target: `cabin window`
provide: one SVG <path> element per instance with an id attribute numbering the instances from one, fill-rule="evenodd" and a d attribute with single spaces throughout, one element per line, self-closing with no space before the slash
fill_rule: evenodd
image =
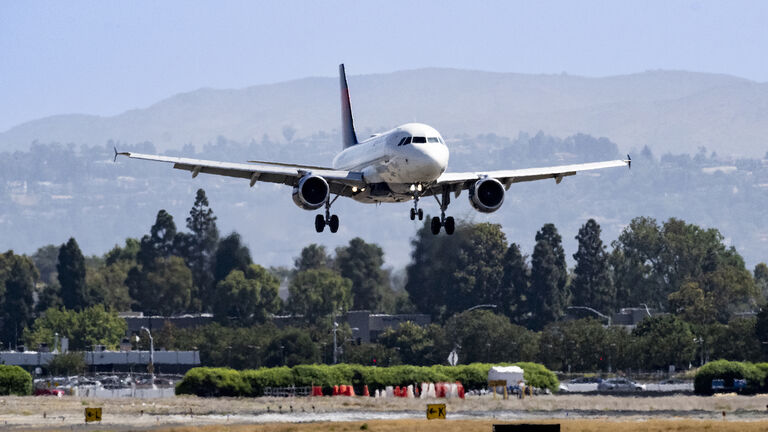
<path id="1" fill-rule="evenodd" d="M 417 144 L 422 144 L 427 142 L 425 137 L 413 137 L 412 139 L 412 143 Z"/>
<path id="2" fill-rule="evenodd" d="M 439 142 L 438 138 L 434 137 L 429 137 L 428 140 L 429 143 L 439 143 Z"/>

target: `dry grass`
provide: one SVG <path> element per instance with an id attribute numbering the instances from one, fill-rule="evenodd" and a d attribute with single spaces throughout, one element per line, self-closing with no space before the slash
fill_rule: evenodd
<path id="1" fill-rule="evenodd" d="M 370 420 L 366 422 L 370 431 L 414 430 L 420 432 L 467 432 L 477 430 L 490 431 L 494 420 L 484 419 L 511 412 L 538 419 L 569 416 L 569 420 L 552 420 L 562 422 L 564 431 L 605 431 L 612 430 L 651 431 L 674 430 L 721 430 L 768 431 L 768 395 L 746 397 L 733 395 L 710 397 L 689 396 L 633 397 L 564 395 L 560 396 L 539 396 L 522 400 L 495 400 L 490 397 L 473 397 L 466 400 L 428 401 L 423 400 L 326 397 L 320 398 L 210 398 L 182 397 L 149 400 L 131 399 L 88 399 L 72 397 L 0 397 L 0 429 L 13 428 L 20 430 L 55 430 L 59 428 L 82 430 L 112 430 L 119 431 L 140 429 L 170 431 L 208 431 L 229 430 L 237 432 L 256 431 L 359 431 L 364 421 L 299 423 L 278 423 L 286 420 L 315 418 L 315 412 L 325 419 L 336 419 L 339 412 L 403 412 L 409 416 L 423 412 L 426 402 L 446 402 L 449 421 L 403 420 Z M 105 421 L 102 425 L 83 427 L 84 406 L 102 407 Z M 267 412 L 287 415 L 270 417 L 275 423 L 248 426 Z M 450 419 L 452 414 L 471 413 L 478 420 Z M 726 412 L 727 421 L 721 420 L 721 412 Z"/>
<path id="2" fill-rule="evenodd" d="M 492 431 L 492 424 L 504 422 L 485 420 L 458 420 L 452 421 L 402 420 L 378 421 L 364 422 L 290 424 L 244 425 L 189 427 L 177 427 L 156 429 L 155 432 L 211 432 L 218 431 L 241 432 L 317 432 L 322 431 L 345 432 L 359 432 L 363 430 L 378 432 L 412 431 L 419 432 L 453 432 Z M 719 431 L 728 432 L 763 432 L 768 430 L 768 421 L 743 422 L 691 420 L 614 421 L 613 421 L 607 419 L 601 420 L 529 421 L 516 423 L 560 423 L 562 432 L 606 432 L 610 431 L 649 432 L 675 431 L 680 432 Z"/>

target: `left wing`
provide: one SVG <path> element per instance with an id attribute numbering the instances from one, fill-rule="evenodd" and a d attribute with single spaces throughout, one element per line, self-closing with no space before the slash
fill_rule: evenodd
<path id="1" fill-rule="evenodd" d="M 193 178 L 202 173 L 247 179 L 252 187 L 258 181 L 295 186 L 302 177 L 309 173 L 323 177 L 327 181 L 331 193 L 344 196 L 351 196 L 353 187 L 366 187 L 361 173 L 320 167 L 265 162 L 251 163 L 236 163 L 154 155 L 116 151 L 115 158 L 119 155 L 135 159 L 172 163 L 175 169 L 191 171 Z"/>
<path id="2" fill-rule="evenodd" d="M 628 154 L 628 160 L 617 160 L 548 167 L 511 170 L 502 170 L 482 172 L 443 173 L 436 181 L 430 188 L 431 194 L 438 194 L 446 191 L 458 194 L 463 190 L 468 189 L 476 181 L 482 178 L 493 178 L 501 182 L 507 190 L 514 183 L 548 179 L 554 179 L 559 184 L 564 177 L 574 175 L 578 172 L 592 170 L 615 167 L 631 166 L 631 159 Z"/>

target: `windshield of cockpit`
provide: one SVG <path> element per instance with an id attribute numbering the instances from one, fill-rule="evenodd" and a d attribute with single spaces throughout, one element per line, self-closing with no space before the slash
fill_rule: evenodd
<path id="1" fill-rule="evenodd" d="M 413 144 L 440 143 L 444 144 L 441 137 L 435 137 L 413 136 L 407 136 L 409 137 L 404 137 L 399 141 L 398 146 Z"/>

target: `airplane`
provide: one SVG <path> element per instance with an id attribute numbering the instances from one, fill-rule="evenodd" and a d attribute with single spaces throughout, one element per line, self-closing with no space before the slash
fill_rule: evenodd
<path id="1" fill-rule="evenodd" d="M 339 197 L 348 197 L 362 203 L 381 203 L 413 201 L 409 219 L 423 220 L 423 211 L 419 206 L 420 199 L 431 196 L 437 201 L 442 214 L 431 219 L 431 233 L 437 235 L 443 228 L 448 236 L 455 232 L 455 218 L 445 215 L 453 194 L 456 199 L 467 189 L 469 201 L 473 208 L 484 213 L 496 212 L 502 206 L 506 192 L 515 183 L 547 179 L 554 179 L 558 185 L 563 178 L 583 171 L 626 166 L 631 167 L 631 158 L 627 154 L 627 159 L 539 168 L 468 172 L 446 172 L 449 158 L 449 150 L 440 132 L 425 124 L 409 123 L 359 141 L 355 130 L 344 63 L 339 68 L 341 100 L 342 151 L 336 155 L 330 167 L 261 161 L 242 163 L 225 162 L 115 151 L 115 159 L 120 155 L 128 158 L 172 163 L 175 169 L 190 171 L 193 179 L 201 173 L 248 179 L 251 187 L 258 181 L 289 185 L 293 188 L 292 197 L 295 204 L 305 210 L 313 211 L 324 207 L 326 212 L 315 216 L 315 229 L 319 234 L 327 225 L 333 234 L 339 229 L 339 218 L 329 210 Z"/>

